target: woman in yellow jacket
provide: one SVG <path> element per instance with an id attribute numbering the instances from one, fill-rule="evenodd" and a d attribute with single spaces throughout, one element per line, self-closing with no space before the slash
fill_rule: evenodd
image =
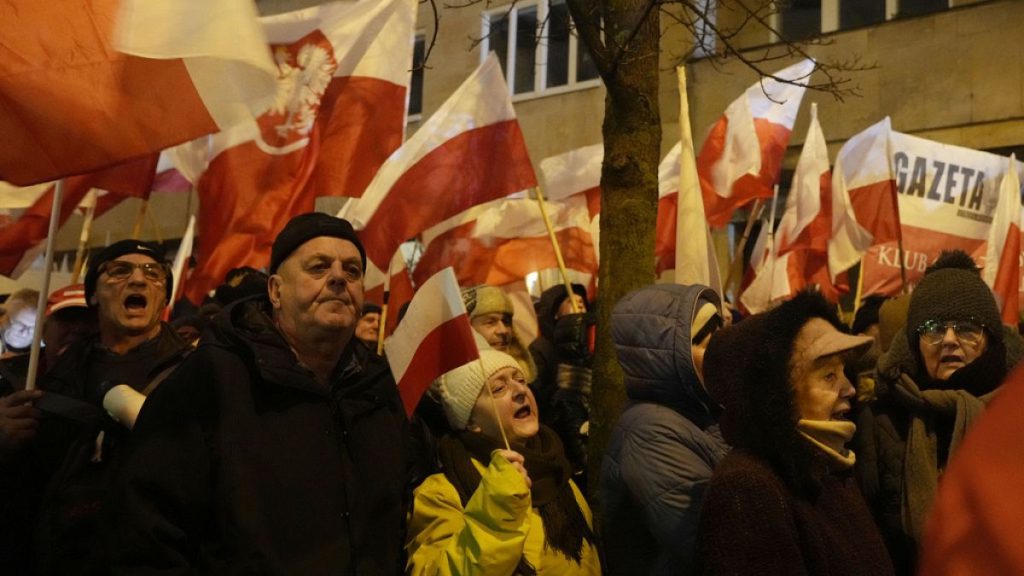
<path id="1" fill-rule="evenodd" d="M 409 556 L 407 573 L 413 575 L 597 575 L 601 574 L 589 507 L 570 478 L 572 468 L 554 431 L 539 425 L 536 402 L 515 359 L 504 352 L 481 350 L 481 360 L 449 372 L 433 384 L 432 391 L 441 402 L 454 433 L 442 439 L 438 449 L 443 471 L 427 478 L 415 491 L 407 545 Z M 505 450 L 503 436 L 507 437 L 512 450 Z"/>

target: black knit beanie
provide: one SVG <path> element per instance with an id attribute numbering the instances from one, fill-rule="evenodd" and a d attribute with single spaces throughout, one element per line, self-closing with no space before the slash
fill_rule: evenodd
<path id="1" fill-rule="evenodd" d="M 167 301 L 170 302 L 173 285 L 173 277 L 172 272 L 165 259 L 165 254 L 162 247 L 153 243 L 131 239 L 120 241 L 104 248 L 98 253 L 90 258 L 89 267 L 84 280 L 86 302 L 89 306 L 93 306 L 92 299 L 100 272 L 101 265 L 128 254 L 142 254 L 148 256 L 158 263 L 163 264 L 167 269 L 168 278 L 165 284 Z"/>
<path id="2" fill-rule="evenodd" d="M 272 247 L 269 274 L 275 274 L 281 263 L 300 246 L 311 239 L 322 236 L 333 237 L 350 241 L 355 245 L 360 254 L 364 272 L 366 268 L 366 254 L 364 248 L 353 227 L 347 220 L 318 212 L 312 212 L 299 215 L 291 219 L 277 236 Z"/>
<path id="3" fill-rule="evenodd" d="M 945 321 L 973 319 L 988 328 L 989 336 L 1002 340 L 1001 317 L 991 290 L 976 272 L 960 268 L 944 268 L 927 272 L 911 294 L 906 325 L 906 334 L 911 347 L 916 348 L 918 339 L 917 329 L 925 322 L 931 320 Z"/>

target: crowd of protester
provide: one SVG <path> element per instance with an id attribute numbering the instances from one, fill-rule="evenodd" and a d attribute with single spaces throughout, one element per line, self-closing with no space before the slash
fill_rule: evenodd
<path id="1" fill-rule="evenodd" d="M 481 357 L 436 379 L 409 419 L 381 348 L 382 306 L 364 300 L 365 249 L 350 223 L 314 212 L 291 219 L 274 242 L 268 271 L 237 267 L 201 306 L 177 305 L 169 323 L 162 320 L 171 295 L 172 272 L 159 245 L 128 239 L 93 253 L 83 283 L 57 289 L 47 300 L 38 386 L 25 389 L 38 295 L 26 291 L 9 297 L 0 316 L 0 570 L 5 574 L 614 574 L 781 574 L 844 575 L 1014 573 L 1024 572 L 1024 547 L 1014 531 L 1024 509 L 1016 485 L 1024 470 L 1024 446 L 1016 424 L 1024 374 L 1009 375 L 1024 353 L 1017 327 L 1005 326 L 974 261 L 962 252 L 943 253 L 911 293 L 898 298 L 868 297 L 860 303 L 850 329 L 839 320 L 836 307 L 814 292 L 803 292 L 763 314 L 735 318 L 709 287 L 655 284 L 599 305 L 581 285 L 550 286 L 535 303 L 539 336 L 530 344 L 516 333 L 513 302 L 499 286 L 464 286 L 462 295 Z M 597 305 L 612 306 L 611 332 L 628 399 L 597 467 L 588 462 L 593 345 Z"/>

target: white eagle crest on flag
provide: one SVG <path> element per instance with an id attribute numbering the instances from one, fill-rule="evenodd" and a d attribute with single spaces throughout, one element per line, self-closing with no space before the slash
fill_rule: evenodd
<path id="1" fill-rule="evenodd" d="M 274 50 L 275 59 L 279 72 L 276 95 L 272 107 L 259 118 L 261 137 L 256 142 L 263 151 L 273 154 L 286 154 L 307 145 L 319 111 L 322 98 L 338 65 L 331 44 L 320 31 L 315 31 L 294 44 L 276 46 Z"/>

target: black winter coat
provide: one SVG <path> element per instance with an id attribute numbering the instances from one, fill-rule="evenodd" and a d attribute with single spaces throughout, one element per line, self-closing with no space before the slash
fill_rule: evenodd
<path id="1" fill-rule="evenodd" d="M 354 338 L 343 352 L 329 390 L 316 383 L 312 372 L 300 364 L 268 317 L 269 303 L 264 298 L 237 302 L 223 311 L 203 337 L 199 349 L 148 399 L 134 429 L 131 451 L 114 496 L 106 509 L 114 574 L 396 574 L 401 571 L 405 496 L 407 420 L 385 360 L 372 355 Z"/>

